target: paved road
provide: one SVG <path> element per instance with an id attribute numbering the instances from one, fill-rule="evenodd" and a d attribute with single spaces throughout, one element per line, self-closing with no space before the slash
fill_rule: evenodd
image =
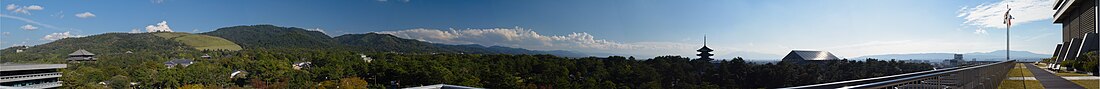
<path id="1" fill-rule="evenodd" d="M 1039 80 L 1042 85 L 1047 89 L 1085 89 L 1084 87 L 1077 85 L 1074 83 L 1070 81 L 1055 75 L 1042 69 L 1030 64 L 1025 64 L 1037 80 Z"/>

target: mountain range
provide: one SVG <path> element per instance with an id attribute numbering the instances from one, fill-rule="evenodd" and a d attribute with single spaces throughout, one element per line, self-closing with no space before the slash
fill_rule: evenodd
<path id="1" fill-rule="evenodd" d="M 998 51 L 987 52 L 983 52 L 963 53 L 963 58 L 969 60 L 1004 60 L 1006 53 L 1010 53 L 1012 59 L 1025 60 L 1037 60 L 1045 58 L 1049 58 L 1053 56 L 1050 54 L 1042 54 L 1025 51 L 1016 51 L 996 50 Z M 864 59 L 868 58 L 883 59 L 893 59 L 904 60 L 908 59 L 925 60 L 932 60 L 953 59 L 955 53 L 914 53 L 910 54 L 894 54 L 872 55 L 864 56 L 853 58 L 856 59 Z"/>
<path id="2" fill-rule="evenodd" d="M 423 54 L 445 53 L 468 54 L 549 54 L 567 57 L 581 57 L 592 56 L 581 53 L 569 51 L 555 50 L 542 51 L 498 46 L 464 45 L 454 45 L 430 43 L 411 39 L 406 39 L 387 34 L 370 33 L 358 34 L 348 34 L 332 37 L 320 32 L 293 27 L 282 27 L 271 25 L 250 25 L 248 26 L 236 26 L 221 28 L 214 31 L 202 33 L 157 32 L 139 33 L 107 33 L 80 37 L 66 38 L 35 46 L 14 46 L 0 50 L 0 54 L 5 54 L 4 59 L 52 59 L 63 56 L 75 50 L 83 49 L 99 53 L 123 53 L 128 51 L 137 52 L 149 52 L 158 53 L 178 51 L 224 50 L 277 49 L 317 49 L 342 50 L 364 52 L 418 53 Z"/>

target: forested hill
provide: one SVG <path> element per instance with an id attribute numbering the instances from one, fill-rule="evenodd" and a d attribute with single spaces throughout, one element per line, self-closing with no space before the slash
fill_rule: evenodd
<path id="1" fill-rule="evenodd" d="M 580 53 L 565 51 L 541 51 L 497 46 L 487 47 L 479 45 L 454 45 L 430 43 L 416 40 L 399 38 L 388 34 L 367 33 L 363 34 L 350 34 L 339 36 L 334 38 L 317 31 L 310 31 L 305 29 L 293 27 L 282 27 L 271 25 L 251 25 L 249 26 L 237 26 L 221 28 L 214 31 L 199 34 L 164 32 L 140 33 L 108 33 L 84 37 L 66 38 L 44 44 L 31 47 L 19 46 L 3 49 L 0 54 L 5 54 L 3 58 L 5 62 L 28 61 L 36 61 L 36 59 L 58 59 L 49 61 L 55 61 L 63 59 L 67 54 L 79 49 L 85 49 L 94 53 L 122 53 L 126 51 L 160 53 L 165 53 L 169 56 L 173 53 L 184 51 L 202 51 L 198 49 L 227 48 L 232 50 L 265 49 L 278 50 L 282 49 L 309 50 L 337 50 L 363 52 L 383 52 L 428 54 L 433 53 L 456 53 L 479 54 L 549 54 L 570 57 L 580 57 L 589 56 Z M 216 41 L 231 47 L 223 47 L 219 45 L 206 45 L 202 43 L 212 43 L 209 41 Z M 184 39 L 192 36 L 201 38 L 205 37 L 210 39 Z M 25 49 L 18 54 L 13 54 L 20 49 Z"/>
<path id="2" fill-rule="evenodd" d="M 420 52 L 443 53 L 460 53 L 483 54 L 551 54 L 561 56 L 575 57 L 588 56 L 584 54 L 566 51 L 536 51 L 517 48 L 494 46 L 487 47 L 473 44 L 465 45 L 458 45 L 436 44 L 416 40 L 400 38 L 389 34 L 368 33 L 364 34 L 348 34 L 335 37 L 336 40 L 342 44 L 348 45 L 359 48 L 363 51 L 386 52 L 410 52 L 415 53 Z"/>
<path id="3" fill-rule="evenodd" d="M 441 48 L 431 43 L 423 42 L 415 40 L 405 39 L 394 37 L 395 36 L 384 34 L 368 33 L 366 34 L 351 34 L 343 35 L 333 38 L 337 41 L 342 44 L 354 46 L 363 51 L 388 52 L 414 52 L 437 53 L 442 53 L 459 52 L 455 51 Z"/>
<path id="4" fill-rule="evenodd" d="M 365 52 L 385 52 L 408 53 L 460 53 L 483 54 L 551 54 L 561 56 L 575 57 L 588 56 L 580 53 L 564 51 L 540 51 L 506 47 L 488 47 L 477 45 L 452 45 L 431 43 L 410 39 L 399 38 L 388 34 L 367 33 L 363 34 L 347 34 L 335 37 L 331 37 L 320 32 L 316 31 L 310 31 L 305 29 L 293 27 L 282 27 L 271 25 L 252 25 L 248 26 L 237 26 L 222 28 L 215 31 L 200 34 L 221 37 L 237 43 L 247 49 L 316 49 L 345 50 Z"/>
<path id="5" fill-rule="evenodd" d="M 264 48 L 268 49 L 289 48 L 314 48 L 337 47 L 342 47 L 343 45 L 336 44 L 330 37 L 320 32 L 314 31 L 309 31 L 301 28 L 291 27 L 281 27 L 270 25 L 253 25 L 249 26 L 236 26 L 216 29 L 218 30 L 199 34 L 215 36 L 227 39 L 236 43 L 247 49 L 253 49 Z"/>
<path id="6" fill-rule="evenodd" d="M 64 61 L 64 57 L 76 50 L 83 49 L 90 51 L 98 55 L 107 55 L 122 54 L 128 51 L 141 53 L 150 52 L 162 53 L 163 52 L 172 52 L 195 51 L 195 49 L 180 42 L 155 36 L 156 33 L 107 33 L 103 34 L 95 35 L 85 37 L 67 38 L 57 40 L 52 42 L 34 46 L 16 46 L 3 49 L 0 53 L 0 58 L 0 62 L 37 62 L 41 63 L 62 62 Z M 22 52 L 17 52 L 17 50 L 22 50 Z"/>

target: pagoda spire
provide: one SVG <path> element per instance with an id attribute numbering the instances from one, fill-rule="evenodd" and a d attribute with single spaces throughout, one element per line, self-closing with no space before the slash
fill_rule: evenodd
<path id="1" fill-rule="evenodd" d="M 706 44 L 706 36 L 704 33 L 704 43 L 703 47 L 697 50 L 699 52 L 701 53 L 697 54 L 697 56 L 700 56 L 700 59 L 712 59 L 709 57 L 715 55 L 713 54 L 709 53 L 713 51 L 713 50 L 707 47 Z"/>

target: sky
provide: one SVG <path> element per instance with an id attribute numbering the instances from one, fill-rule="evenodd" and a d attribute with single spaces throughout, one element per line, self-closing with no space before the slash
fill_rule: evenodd
<path id="1" fill-rule="evenodd" d="M 842 58 L 852 58 L 869 55 L 915 53 L 959 53 L 986 52 L 1004 49 L 1006 26 L 1002 24 L 1004 12 L 1011 6 L 1014 18 L 1011 28 L 1011 49 L 1046 54 L 1052 53 L 1061 36 L 1061 25 L 1051 22 L 1053 0 L 625 0 L 395 0 L 147 0 L 0 0 L 4 10 L 0 11 L 0 47 L 41 44 L 64 38 L 86 36 L 105 33 L 138 33 L 152 31 L 167 31 L 197 33 L 208 32 L 222 27 L 263 24 L 304 28 L 322 32 L 333 37 L 345 34 L 359 34 L 372 32 L 391 34 L 400 37 L 442 44 L 473 44 L 512 47 L 539 50 L 563 50 L 588 53 L 649 57 L 665 55 L 678 55 L 694 57 L 694 51 L 703 45 L 703 36 L 707 37 L 706 46 L 715 50 L 716 58 L 723 59 L 753 55 L 784 55 L 793 50 L 815 50 L 828 51 Z"/>

